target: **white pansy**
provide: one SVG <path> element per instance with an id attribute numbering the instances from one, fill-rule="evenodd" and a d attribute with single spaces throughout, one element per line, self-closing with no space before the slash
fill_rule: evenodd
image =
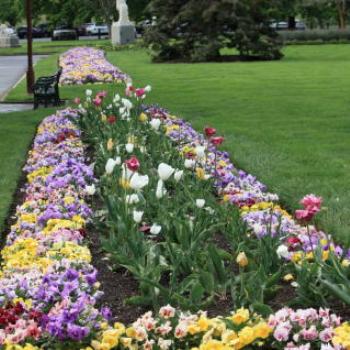
<path id="1" fill-rule="evenodd" d="M 209 174 L 205 174 L 204 176 L 204 180 L 207 180 L 211 178 L 212 176 Z"/>
<path id="2" fill-rule="evenodd" d="M 109 160 L 108 158 L 107 164 L 106 162 L 105 169 L 106 173 L 110 175 L 113 171 L 116 165 L 117 165 L 115 160 L 111 158 Z"/>
<path id="3" fill-rule="evenodd" d="M 184 163 L 185 168 L 189 169 L 194 168 L 194 167 L 196 163 L 193 159 L 186 159 Z"/>
<path id="4" fill-rule="evenodd" d="M 199 208 L 203 208 L 205 204 L 205 200 L 203 199 L 196 199 L 196 206 Z"/>
<path id="5" fill-rule="evenodd" d="M 163 181 L 160 179 L 157 184 L 156 193 L 157 200 L 158 199 L 164 198 L 163 197 L 166 193 L 166 189 L 165 189 Z"/>
<path id="6" fill-rule="evenodd" d="M 154 129 L 156 131 L 158 131 L 160 127 L 161 123 L 160 119 L 157 119 L 155 118 L 151 120 L 150 123 L 149 123 L 153 130 Z"/>
<path id="7" fill-rule="evenodd" d="M 136 223 L 140 223 L 142 220 L 142 218 L 144 213 L 145 212 L 141 211 L 134 210 L 133 213 L 133 219 Z"/>
<path id="8" fill-rule="evenodd" d="M 139 198 L 137 194 L 132 194 L 130 195 L 126 195 L 126 196 L 125 200 L 127 204 L 136 204 L 140 202 Z"/>
<path id="9" fill-rule="evenodd" d="M 130 182 L 130 187 L 135 190 L 139 190 L 148 185 L 149 181 L 149 177 L 146 175 L 143 176 L 137 173 L 137 172 L 131 177 Z"/>
<path id="10" fill-rule="evenodd" d="M 96 188 L 94 184 L 93 184 L 89 186 L 87 186 L 85 187 L 85 191 L 88 195 L 92 195 L 91 196 L 95 194 L 96 190 Z"/>
<path id="11" fill-rule="evenodd" d="M 281 258 L 288 259 L 290 257 L 290 253 L 287 246 L 285 245 L 280 245 L 277 249 L 276 251 L 278 256 Z"/>
<path id="12" fill-rule="evenodd" d="M 206 148 L 203 146 L 198 146 L 195 148 L 196 156 L 199 158 L 197 159 L 201 159 L 205 158 L 205 152 Z"/>
<path id="13" fill-rule="evenodd" d="M 91 89 L 87 89 L 86 91 L 86 95 L 87 97 L 91 97 L 93 92 L 92 91 Z"/>
<path id="14" fill-rule="evenodd" d="M 125 148 L 128 153 L 132 153 L 134 149 L 134 144 L 130 143 L 129 143 L 125 145 Z"/>
<path id="15" fill-rule="evenodd" d="M 176 170 L 169 165 L 165 163 L 160 163 L 158 167 L 158 174 L 161 180 L 166 181 L 170 178 L 170 177 L 174 172 Z"/>
<path id="16" fill-rule="evenodd" d="M 177 180 L 177 182 L 181 180 L 183 176 L 184 172 L 183 170 L 176 170 L 174 174 L 174 178 L 176 182 Z"/>
<path id="17" fill-rule="evenodd" d="M 162 227 L 161 226 L 157 224 L 153 224 L 150 229 L 150 233 L 154 235 L 158 235 L 161 231 Z"/>

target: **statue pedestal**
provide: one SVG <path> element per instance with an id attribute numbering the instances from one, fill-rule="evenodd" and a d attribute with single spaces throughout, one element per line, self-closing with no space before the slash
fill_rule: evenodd
<path id="1" fill-rule="evenodd" d="M 15 34 L 10 34 L 0 33 L 0 48 L 4 48 L 19 47 L 20 45 L 18 36 Z"/>
<path id="2" fill-rule="evenodd" d="M 111 31 L 112 44 L 113 46 L 122 45 L 128 44 L 134 42 L 136 37 L 136 32 L 134 24 L 130 22 L 126 23 L 114 22 L 112 26 Z"/>

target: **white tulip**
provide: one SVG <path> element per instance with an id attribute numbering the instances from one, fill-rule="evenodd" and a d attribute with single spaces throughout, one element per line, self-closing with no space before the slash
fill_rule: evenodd
<path id="1" fill-rule="evenodd" d="M 142 220 L 142 218 L 144 213 L 145 212 L 141 211 L 134 210 L 133 213 L 133 219 L 136 223 L 140 223 Z"/>
<path id="2" fill-rule="evenodd" d="M 164 198 L 163 197 L 166 193 L 166 188 L 165 190 L 163 180 L 160 179 L 157 184 L 156 193 L 157 200 L 158 199 Z"/>
<path id="3" fill-rule="evenodd" d="M 149 85 L 148 85 L 143 89 L 147 92 L 150 92 L 152 89 L 153 88 Z"/>
<path id="4" fill-rule="evenodd" d="M 160 163 L 158 167 L 158 174 L 161 180 L 165 181 L 169 179 L 172 174 L 174 173 L 175 169 L 170 166 L 170 165 L 164 163 Z"/>
<path id="5" fill-rule="evenodd" d="M 199 208 L 203 208 L 205 204 L 205 200 L 203 199 L 196 199 L 196 206 Z"/>
<path id="6" fill-rule="evenodd" d="M 89 195 L 93 196 L 95 194 L 96 190 L 96 188 L 94 184 L 90 185 L 92 186 L 86 186 L 85 188 L 85 192 Z"/>
<path id="7" fill-rule="evenodd" d="M 189 169 L 194 168 L 194 167 L 196 163 L 194 160 L 190 159 L 186 159 L 184 163 L 185 168 Z"/>
<path id="8" fill-rule="evenodd" d="M 162 227 L 161 226 L 157 224 L 153 224 L 150 229 L 150 233 L 154 235 L 158 235 L 161 231 Z"/>
<path id="9" fill-rule="evenodd" d="M 135 190 L 139 190 L 148 185 L 149 181 L 149 177 L 146 175 L 142 176 L 135 172 L 133 176 L 131 177 L 130 182 L 130 187 Z"/>
<path id="10" fill-rule="evenodd" d="M 276 251 L 278 256 L 280 257 L 278 258 L 282 258 L 286 259 L 290 258 L 290 253 L 287 246 L 285 245 L 280 245 L 277 249 Z"/>
<path id="11" fill-rule="evenodd" d="M 133 108 L 133 105 L 130 100 L 124 98 L 123 97 L 122 102 L 125 108 L 129 111 Z"/>
<path id="12" fill-rule="evenodd" d="M 140 146 L 139 148 L 140 152 L 144 154 L 145 152 L 146 154 L 146 150 L 147 150 L 145 146 Z"/>
<path id="13" fill-rule="evenodd" d="M 155 129 L 153 130 L 158 131 L 160 127 L 161 123 L 160 119 L 157 119 L 155 118 L 151 120 L 149 124 L 151 125 L 152 129 Z"/>
<path id="14" fill-rule="evenodd" d="M 129 143 L 125 145 L 125 148 L 128 153 L 132 153 L 134 149 L 134 144 L 130 143 Z"/>
<path id="15" fill-rule="evenodd" d="M 105 170 L 108 175 L 112 174 L 113 171 L 116 165 L 116 161 L 114 159 L 110 158 L 107 162 L 105 166 Z"/>
<path id="16" fill-rule="evenodd" d="M 92 90 L 88 89 L 86 91 L 86 95 L 87 97 L 91 97 L 92 95 Z"/>
<path id="17" fill-rule="evenodd" d="M 174 177 L 175 181 L 177 181 L 177 182 L 181 180 L 183 176 L 184 171 L 182 170 L 177 170 L 176 172 L 175 170 Z"/>
<path id="18" fill-rule="evenodd" d="M 199 158 L 197 159 L 201 159 L 205 158 L 205 152 L 206 148 L 203 146 L 198 146 L 195 148 L 196 156 Z"/>
<path id="19" fill-rule="evenodd" d="M 119 156 L 117 156 L 115 160 L 116 165 L 120 165 L 122 161 L 121 162 L 121 157 Z"/>
<path id="20" fill-rule="evenodd" d="M 134 172 L 129 169 L 124 165 L 122 167 L 122 178 L 126 180 L 129 180 L 134 173 Z"/>
<path id="21" fill-rule="evenodd" d="M 139 203 L 139 198 L 137 194 L 133 194 L 129 195 L 126 195 L 126 199 L 125 199 L 127 204 L 131 204 L 130 205 Z"/>
<path id="22" fill-rule="evenodd" d="M 121 99 L 120 95 L 118 94 L 117 93 L 114 97 L 113 101 L 115 104 L 119 102 Z"/>

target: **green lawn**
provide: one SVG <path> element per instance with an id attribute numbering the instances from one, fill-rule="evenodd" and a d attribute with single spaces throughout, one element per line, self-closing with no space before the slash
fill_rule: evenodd
<path id="1" fill-rule="evenodd" d="M 277 62 L 188 64 L 152 64 L 144 50 L 109 52 L 108 56 L 110 60 L 132 76 L 138 85 L 151 84 L 153 88 L 151 100 L 169 109 L 178 115 L 189 120 L 200 130 L 206 125 L 213 125 L 226 137 L 225 148 L 230 152 L 235 163 L 240 167 L 256 175 L 273 191 L 278 193 L 286 207 L 292 209 L 297 207 L 300 198 L 305 194 L 313 192 L 324 197 L 327 209 L 320 217 L 320 226 L 336 236 L 345 243 L 350 244 L 350 175 L 350 99 L 349 95 L 350 83 L 350 45 L 345 45 L 290 46 L 285 49 L 286 59 Z M 38 75 L 54 70 L 57 56 L 37 64 Z M 63 97 L 81 95 L 86 87 L 68 87 L 62 89 Z M 23 83 L 9 95 L 8 99 L 25 98 Z M 106 88 L 110 90 L 113 86 L 100 85 L 96 88 Z"/>
<path id="2" fill-rule="evenodd" d="M 110 40 L 83 40 L 79 41 L 53 41 L 43 42 L 33 41 L 33 54 L 48 54 L 64 52 L 70 48 L 75 47 L 80 45 L 85 46 L 92 46 L 104 48 L 110 48 Z M 25 55 L 27 52 L 27 45 L 26 43 L 16 48 L 0 48 L 0 56 L 7 55 Z"/>
<path id="3" fill-rule="evenodd" d="M 18 112 L 5 114 L 0 114 L 0 201 L 0 234 L 3 228 L 4 221 L 6 217 L 21 173 L 21 169 L 24 165 L 28 149 L 35 134 L 36 127 L 43 117 L 53 112 L 53 109 L 46 109 L 48 110 Z"/>

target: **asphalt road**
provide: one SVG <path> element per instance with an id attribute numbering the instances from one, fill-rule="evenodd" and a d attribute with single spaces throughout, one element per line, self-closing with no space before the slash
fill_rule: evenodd
<path id="1" fill-rule="evenodd" d="M 7 92 L 9 90 L 14 86 L 25 73 L 27 68 L 27 56 L 0 56 L 0 102 Z M 34 56 L 34 64 L 40 59 L 47 56 Z"/>

